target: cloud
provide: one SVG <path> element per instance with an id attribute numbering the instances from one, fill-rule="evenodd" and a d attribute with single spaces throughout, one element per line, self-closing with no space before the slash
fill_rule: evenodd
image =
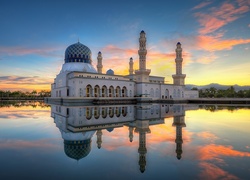
<path id="1" fill-rule="evenodd" d="M 250 29 L 250 24 L 248 26 Z"/>
<path id="2" fill-rule="evenodd" d="M 61 47 L 51 47 L 33 48 L 22 47 L 16 46 L 18 47 L 12 47 L 0 46 L 0 53 L 3 54 L 10 56 L 21 56 L 25 55 L 34 54 L 42 56 L 51 57 L 61 57 L 61 55 L 58 55 L 55 51 L 62 50 Z"/>
<path id="3" fill-rule="evenodd" d="M 212 3 L 208 1 L 209 2 L 203 2 L 199 4 L 193 8 L 191 9 L 193 10 L 200 9 Z"/>
<path id="4" fill-rule="evenodd" d="M 202 167 L 201 174 L 198 176 L 200 177 L 199 179 L 209 180 L 212 179 L 225 179 L 236 180 L 240 179 L 235 176 L 225 171 L 219 167 L 210 163 L 205 162 L 201 162 L 200 165 L 201 169 Z"/>
<path id="5" fill-rule="evenodd" d="M 207 53 L 203 55 L 201 55 L 201 56 L 197 58 L 196 62 L 198 63 L 205 64 L 209 64 L 214 61 L 215 61 L 216 58 L 219 58 L 213 54 L 215 53 Z"/>
<path id="6" fill-rule="evenodd" d="M 54 142 L 58 140 L 56 139 L 42 139 L 33 141 L 15 140 L 4 140 L 0 139 L 0 143 L 1 143 L 0 149 L 20 150 L 27 150 L 27 148 L 32 148 L 43 149 L 43 151 L 54 150 L 58 149 L 60 148 L 58 144 L 57 144 Z"/>
<path id="7" fill-rule="evenodd" d="M 40 90 L 48 90 L 50 89 L 50 85 L 53 81 L 53 78 L 43 77 L 35 76 L 31 77 L 21 76 L 0 76 L 0 89 L 3 90 L 7 90 L 14 91 L 19 90 L 23 91 Z"/>
<path id="8" fill-rule="evenodd" d="M 46 84 L 51 83 L 51 80 L 50 80 L 46 78 L 42 78 L 38 76 L 29 77 L 21 76 L 0 76 L 0 80 L 1 84 L 36 84 L 34 85 L 42 84 Z"/>
<path id="9" fill-rule="evenodd" d="M 243 6 L 235 7 L 234 5 L 227 2 L 225 2 L 218 8 L 213 7 L 210 11 L 206 13 L 202 12 L 203 13 L 199 12 L 195 13 L 195 17 L 199 18 L 198 19 L 199 24 L 200 22 L 201 28 L 199 29 L 199 33 L 204 35 L 205 34 L 211 33 L 219 29 L 229 23 L 236 20 L 237 19 L 243 14 L 249 11 L 249 6 L 244 4 L 241 5 Z"/>

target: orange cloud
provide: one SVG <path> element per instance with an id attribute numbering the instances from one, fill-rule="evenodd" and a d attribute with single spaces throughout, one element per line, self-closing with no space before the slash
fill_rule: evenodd
<path id="1" fill-rule="evenodd" d="M 199 22 L 202 27 L 199 29 L 199 33 L 204 35 L 205 34 L 211 33 L 217 30 L 227 24 L 239 18 L 241 14 L 243 14 L 249 11 L 249 6 L 244 4 L 238 8 L 233 5 L 229 3 L 225 2 L 218 8 L 213 8 L 212 7 L 211 12 L 207 13 L 208 14 L 197 12 L 199 13 L 195 13 L 195 15 L 198 19 Z"/>
<path id="2" fill-rule="evenodd" d="M 208 51 L 212 51 L 229 50 L 233 48 L 231 47 L 241 44 L 245 44 L 250 43 L 250 39 L 227 39 L 225 40 L 221 39 L 221 35 L 222 37 L 221 33 L 220 35 L 212 36 L 205 35 L 201 35 L 196 37 L 197 47 L 199 49 Z"/>
<path id="3" fill-rule="evenodd" d="M 223 179 L 238 180 L 239 178 L 235 176 L 230 174 L 217 166 L 210 163 L 205 162 L 201 162 L 203 163 L 200 163 L 200 167 L 202 168 L 201 174 L 199 175 L 200 179 L 208 180 L 215 179 Z"/>
<path id="4" fill-rule="evenodd" d="M 53 78 L 42 77 L 36 76 L 31 77 L 21 76 L 0 76 L 0 89 L 3 90 L 9 90 L 13 91 L 18 90 L 26 91 L 37 90 L 48 90 L 50 89 L 50 85 L 53 81 Z"/>
<path id="5" fill-rule="evenodd" d="M 242 152 L 235 150 L 233 150 L 232 146 L 225 146 L 213 144 L 208 145 L 203 147 L 200 147 L 198 153 L 199 151 L 199 160 L 203 161 L 210 160 L 220 160 L 218 159 L 220 156 L 224 156 L 245 157 L 250 157 L 250 153 L 248 152 Z"/>

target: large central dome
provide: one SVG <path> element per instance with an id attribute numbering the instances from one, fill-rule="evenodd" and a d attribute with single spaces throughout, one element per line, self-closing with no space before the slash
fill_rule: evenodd
<path id="1" fill-rule="evenodd" d="M 74 44 L 73 44 L 68 47 L 65 52 L 65 63 L 78 62 L 88 63 L 91 64 L 91 51 L 88 47 L 84 45 L 79 42 Z"/>
<path id="2" fill-rule="evenodd" d="M 92 66 L 92 61 L 91 56 L 92 54 L 90 49 L 86 46 L 78 42 L 67 47 L 67 48 L 65 51 L 65 60 L 64 58 L 65 63 L 63 65 L 61 72 L 73 72 L 71 71 L 86 72 L 97 73 L 96 69 Z"/>

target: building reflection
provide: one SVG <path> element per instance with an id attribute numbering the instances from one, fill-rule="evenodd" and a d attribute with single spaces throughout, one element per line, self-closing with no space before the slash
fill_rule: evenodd
<path id="1" fill-rule="evenodd" d="M 66 155 L 72 159 L 79 160 L 85 157 L 90 153 L 91 149 L 92 138 L 96 133 L 96 145 L 99 150 L 102 146 L 103 130 L 106 130 L 110 132 L 115 128 L 126 126 L 128 126 L 128 138 L 131 143 L 133 140 L 134 133 L 139 133 L 139 142 L 138 147 L 139 159 L 138 164 L 142 173 L 146 170 L 146 156 L 147 152 L 146 143 L 146 137 L 148 133 L 151 133 L 150 126 L 164 124 L 164 118 L 173 117 L 173 123 L 172 125 L 176 127 L 176 137 L 175 141 L 176 145 L 176 153 L 177 159 L 181 159 L 182 151 L 183 153 L 182 146 L 183 141 L 182 138 L 182 127 L 186 127 L 185 120 L 185 110 L 194 109 L 198 109 L 198 106 L 192 105 L 185 105 L 151 104 L 147 105 L 143 104 L 138 104 L 136 105 L 126 105 L 104 106 L 69 106 L 51 105 L 51 115 L 54 119 L 55 124 L 60 130 L 64 143 L 64 150 Z"/>

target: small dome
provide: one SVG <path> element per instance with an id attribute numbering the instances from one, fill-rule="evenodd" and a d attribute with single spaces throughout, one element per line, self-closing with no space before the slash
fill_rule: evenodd
<path id="1" fill-rule="evenodd" d="M 141 32 L 141 33 L 145 33 L 143 29 Z"/>
<path id="2" fill-rule="evenodd" d="M 115 129 L 113 128 L 108 128 L 106 130 L 109 132 L 111 132 Z"/>
<path id="3" fill-rule="evenodd" d="M 85 157 L 90 153 L 91 149 L 91 141 L 89 138 L 88 140 L 76 141 L 70 141 L 64 140 L 64 151 L 67 156 L 73 159 L 78 160 L 79 160 Z"/>
<path id="4" fill-rule="evenodd" d="M 111 69 L 110 69 L 105 73 L 108 75 L 114 75 L 114 71 Z"/>
<path id="5" fill-rule="evenodd" d="M 179 43 L 178 41 L 177 45 L 181 45 L 180 41 Z"/>
<path id="6" fill-rule="evenodd" d="M 69 46 L 68 47 L 65 51 L 65 63 L 78 62 L 87 63 L 91 64 L 91 51 L 88 47 L 84 45 L 79 42 L 74 44 L 73 44 Z"/>

